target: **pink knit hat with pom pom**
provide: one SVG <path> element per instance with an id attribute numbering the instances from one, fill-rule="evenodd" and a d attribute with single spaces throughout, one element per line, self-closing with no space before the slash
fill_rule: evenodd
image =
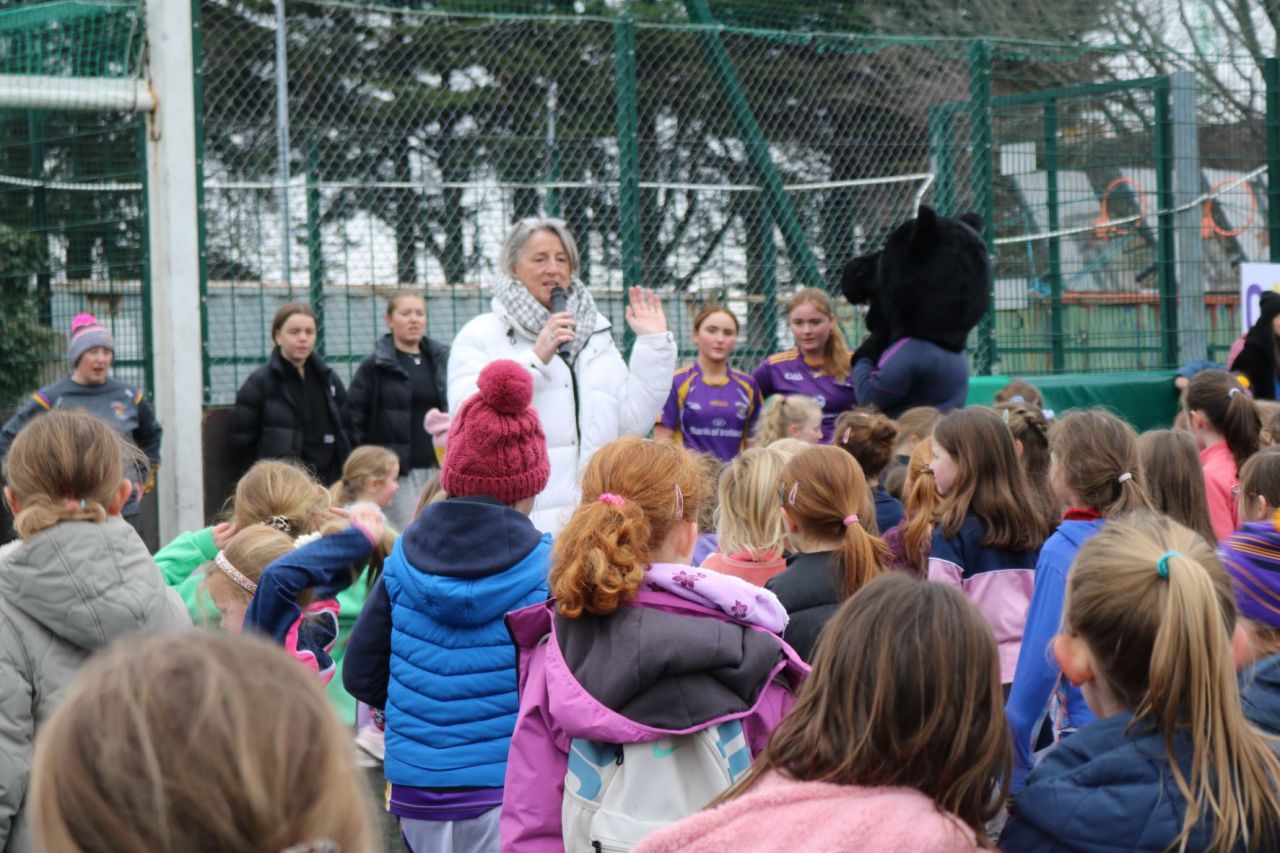
<path id="1" fill-rule="evenodd" d="M 450 497 L 489 496 L 509 505 L 536 495 L 545 488 L 549 478 L 549 464 L 545 436 L 537 413 L 530 408 L 533 396 L 533 381 L 528 371 L 514 361 L 498 360 L 487 365 L 479 375 L 477 392 L 465 401 L 453 417 L 440 483 Z"/>
<path id="2" fill-rule="evenodd" d="M 95 347 L 103 347 L 114 352 L 114 343 L 112 335 L 92 314 L 82 313 L 75 316 L 72 321 L 71 334 L 68 349 L 68 357 L 73 369 L 84 354 Z"/>

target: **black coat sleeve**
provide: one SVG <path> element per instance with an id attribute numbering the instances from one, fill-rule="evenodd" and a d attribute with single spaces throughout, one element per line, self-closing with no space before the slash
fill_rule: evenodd
<path id="1" fill-rule="evenodd" d="M 334 401 L 338 422 L 335 427 L 340 430 L 343 439 L 338 442 L 340 448 L 345 448 L 340 455 L 339 464 L 345 464 L 346 459 L 355 445 L 351 413 L 346 389 L 339 376 L 334 372 L 332 379 L 334 390 Z"/>
<path id="2" fill-rule="evenodd" d="M 376 376 L 373 355 L 365 358 L 358 367 L 353 377 L 347 397 L 351 426 L 350 436 L 353 446 L 359 446 L 368 443 L 371 435 L 374 415 L 372 408 L 374 404 Z"/>
<path id="3" fill-rule="evenodd" d="M 1275 399 L 1275 353 L 1267 353 L 1265 347 L 1255 341 L 1252 329 L 1244 347 L 1230 366 L 1230 370 L 1243 374 L 1248 378 L 1251 391 L 1255 399 Z"/>
<path id="4" fill-rule="evenodd" d="M 342 670 L 343 685 L 347 692 L 360 701 L 376 709 L 385 709 L 390 671 L 391 639 L 391 608 L 383 582 L 380 578 L 371 590 L 352 630 L 345 655 Z"/>
<path id="5" fill-rule="evenodd" d="M 230 421 L 228 440 L 230 452 L 235 463 L 239 470 L 245 470 L 258 458 L 263 419 L 263 407 L 265 399 L 264 384 L 259 374 L 255 372 L 242 385 L 237 394 Z"/>
<path id="6" fill-rule="evenodd" d="M 154 411 L 146 400 L 140 400 L 137 405 L 138 411 L 138 425 L 133 434 L 134 440 L 138 447 L 143 451 L 153 468 L 159 465 L 161 461 L 160 454 L 163 430 L 155 415 Z"/>

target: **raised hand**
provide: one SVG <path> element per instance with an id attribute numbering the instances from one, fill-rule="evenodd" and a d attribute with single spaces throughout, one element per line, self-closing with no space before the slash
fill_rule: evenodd
<path id="1" fill-rule="evenodd" d="M 661 334 L 667 332 L 667 323 L 660 299 L 652 290 L 642 287 L 630 287 L 629 292 L 629 302 L 625 314 L 627 323 L 635 335 Z"/>

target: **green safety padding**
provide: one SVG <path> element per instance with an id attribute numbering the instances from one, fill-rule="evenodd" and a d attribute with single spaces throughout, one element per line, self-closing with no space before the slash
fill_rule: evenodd
<path id="1" fill-rule="evenodd" d="M 991 405 L 997 392 L 1014 378 L 1024 379 L 1039 388 L 1044 396 L 1046 408 L 1060 415 L 1069 409 L 1097 407 L 1107 408 L 1126 420 L 1138 431 L 1171 427 L 1178 410 L 1179 396 L 1173 384 L 1175 371 L 1134 371 L 1110 373 L 1085 373 L 1032 376 L 978 376 L 970 378 L 967 405 Z"/>

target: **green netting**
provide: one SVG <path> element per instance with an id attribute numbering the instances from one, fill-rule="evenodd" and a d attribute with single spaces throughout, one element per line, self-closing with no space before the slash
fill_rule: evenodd
<path id="1" fill-rule="evenodd" d="M 143 2 L 79 2 L 73 0 L 17 5 L 0 4 L 0 74 L 66 76 L 105 78 L 135 78 L 141 76 L 144 38 Z"/>

